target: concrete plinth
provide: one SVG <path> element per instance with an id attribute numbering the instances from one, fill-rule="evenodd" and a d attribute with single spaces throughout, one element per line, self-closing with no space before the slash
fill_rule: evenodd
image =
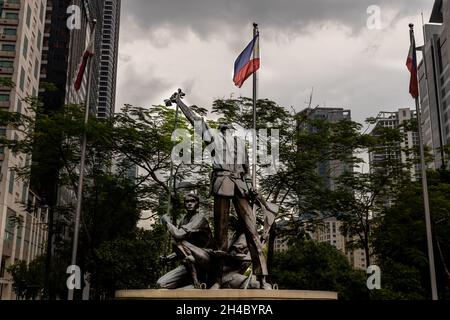
<path id="1" fill-rule="evenodd" d="M 337 292 L 313 291 L 274 290 L 239 290 L 233 289 L 211 290 L 167 290 L 161 289 L 157 290 L 146 289 L 142 290 L 124 290 L 116 292 L 116 299 L 125 300 L 338 300 Z"/>

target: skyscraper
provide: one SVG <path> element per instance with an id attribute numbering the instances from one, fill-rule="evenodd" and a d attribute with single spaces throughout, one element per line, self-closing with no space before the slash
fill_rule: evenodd
<path id="1" fill-rule="evenodd" d="M 86 98 L 87 78 L 86 74 L 81 90 L 77 92 L 73 87 L 74 80 L 77 74 L 81 57 L 90 39 L 93 24 L 87 24 L 87 21 L 97 20 L 95 36 L 95 55 L 91 63 L 91 68 L 92 78 L 90 86 L 90 107 L 91 115 L 104 119 L 112 117 L 115 111 L 116 85 L 120 20 L 121 4 L 121 0 L 100 0 L 88 1 L 84 0 L 79 2 L 83 9 L 83 18 L 81 30 L 73 30 L 70 41 L 69 67 L 67 73 L 67 92 L 66 103 L 84 103 Z"/>
<path id="2" fill-rule="evenodd" d="M 115 92 L 115 81 L 117 65 L 118 35 L 119 29 L 120 1 L 92 0 L 48 0 L 44 40 L 45 45 L 42 55 L 42 64 L 41 81 L 49 83 L 56 87 L 57 91 L 41 91 L 40 96 L 43 101 L 45 111 L 60 110 L 66 104 L 85 104 L 87 96 L 88 84 L 88 72 L 86 72 L 79 91 L 75 90 L 74 85 L 79 69 L 83 54 L 89 42 L 93 39 L 95 55 L 90 61 L 89 72 L 91 76 L 91 82 L 89 88 L 90 98 L 89 109 L 92 117 L 101 116 L 105 119 L 104 112 L 99 113 L 100 96 L 105 95 L 100 93 L 100 78 L 105 70 L 103 55 L 111 55 L 112 57 L 106 67 L 108 86 L 107 97 L 114 97 L 106 101 L 108 107 L 114 112 L 114 104 Z M 63 228 L 57 232 L 53 227 L 56 222 L 60 225 L 71 225 L 73 221 L 66 221 L 67 217 L 54 216 L 52 209 L 58 205 L 72 204 L 77 199 L 72 189 L 58 185 L 59 168 L 55 168 L 45 179 L 33 179 L 33 184 L 45 198 L 50 208 L 49 213 L 49 239 L 47 252 L 52 252 L 52 243 L 56 234 L 63 238 L 69 237 L 69 228 Z M 112 37 L 114 41 L 105 48 L 104 42 Z M 52 285 L 48 282 L 46 286 L 52 296 Z M 47 258 L 47 265 L 50 265 L 52 258 L 50 253 Z M 111 29 L 114 31 L 112 36 Z M 106 106 L 102 105 L 103 110 Z"/>
<path id="3" fill-rule="evenodd" d="M 324 161 L 318 164 L 317 168 L 319 176 L 322 177 L 325 187 L 331 190 L 335 190 L 335 183 L 334 179 L 342 175 L 343 173 L 353 169 L 341 161 L 337 160 L 330 160 L 328 161 Z M 351 111 L 340 108 L 335 108 L 321 107 L 323 108 L 306 109 L 302 111 L 302 112 L 307 114 L 310 119 L 317 120 L 323 120 L 328 122 L 335 123 L 344 120 L 351 120 Z M 309 128 L 309 130 L 314 130 L 314 128 Z"/>
<path id="4" fill-rule="evenodd" d="M 364 250 L 360 249 L 355 249 L 350 245 L 353 240 L 343 234 L 341 228 L 344 223 L 340 221 L 335 217 L 326 218 L 322 217 L 322 221 L 310 235 L 312 239 L 318 242 L 323 242 L 328 243 L 344 254 L 354 269 L 362 269 L 366 268 L 366 259 Z M 329 190 L 336 190 L 336 179 L 346 172 L 351 172 L 353 169 L 351 165 L 339 160 L 326 160 L 317 164 L 317 173 L 322 179 L 325 188 Z M 336 123 L 344 120 L 351 121 L 351 111 L 341 108 L 319 107 L 313 109 L 309 108 L 302 111 L 312 120 L 321 120 L 332 123 Z M 315 127 L 309 127 L 308 130 L 315 131 Z M 278 247 L 283 247 L 279 242 Z"/>
<path id="5" fill-rule="evenodd" d="M 99 51 L 100 63 L 98 91 L 98 102 L 97 100 L 98 109 L 97 116 L 104 119 L 112 117 L 115 111 L 116 87 L 117 68 L 118 58 L 119 31 L 120 23 L 121 0 L 105 0 L 103 11 L 102 24 L 101 47 L 101 51 Z"/>
<path id="6" fill-rule="evenodd" d="M 115 99 L 118 41 L 120 18 L 120 1 L 94 0 L 48 0 L 45 23 L 44 46 L 42 54 L 42 60 L 41 81 L 49 83 L 56 87 L 55 91 L 47 91 L 41 90 L 40 94 L 46 111 L 52 111 L 60 109 L 66 104 L 84 104 L 87 96 L 88 76 L 84 77 L 80 91 L 74 90 L 74 84 L 79 68 L 82 56 L 91 38 L 95 20 L 96 20 L 94 37 L 95 55 L 91 60 L 90 71 L 92 75 L 90 90 L 90 106 L 91 116 L 97 116 L 105 118 L 113 115 Z M 74 198 L 67 190 L 61 190 L 56 187 L 57 176 L 49 177 L 45 180 L 46 185 L 42 185 L 42 181 L 34 181 L 37 187 L 51 205 L 55 205 L 58 201 L 68 202 L 64 198 Z M 79 13 L 80 26 L 68 29 L 67 22 L 71 15 Z M 56 197 L 59 192 L 59 201 Z M 72 12 L 69 8 L 75 8 Z"/>
<path id="7" fill-rule="evenodd" d="M 410 165 L 411 180 L 415 180 L 419 179 L 421 174 L 420 165 L 412 151 L 419 148 L 419 136 L 417 131 L 406 130 L 404 125 L 412 120 L 416 119 L 416 112 L 407 108 L 402 108 L 397 111 L 391 112 L 384 111 L 379 113 L 376 123 L 370 134 L 376 137 L 379 133 L 379 129 L 384 128 L 400 129 L 403 134 L 404 141 L 393 147 L 392 146 L 388 147 L 381 145 L 369 153 L 369 161 L 371 171 L 384 170 L 384 162 L 388 159 L 398 160 L 405 165 Z"/>
<path id="8" fill-rule="evenodd" d="M 418 69 L 421 106 L 422 106 L 422 115 L 424 139 L 425 145 L 429 147 L 434 157 L 434 162 L 430 165 L 435 169 L 449 167 L 450 163 L 449 158 L 442 149 L 445 145 L 450 144 L 450 54 L 448 44 L 450 40 L 450 5 L 449 1 L 436 0 L 433 9 L 429 24 L 425 25 L 424 30 L 425 43 L 423 47 L 423 59 L 420 63 Z"/>
<path id="9" fill-rule="evenodd" d="M 43 48 L 43 36 L 44 32 L 46 0 L 10 0 L 6 1 L 0 0 L 0 77 L 16 84 L 14 88 L 0 85 L 0 107 L 4 110 L 33 116 L 30 106 L 24 99 L 29 96 L 37 97 L 40 80 L 41 55 Z M 0 295 L 2 299 L 13 299 L 11 278 L 6 271 L 7 267 L 20 260 L 30 261 L 44 252 L 44 245 L 46 238 L 46 210 L 43 209 L 39 198 L 31 192 L 27 181 L 20 179 L 13 168 L 17 166 L 23 166 L 31 161 L 31 155 L 19 154 L 3 148 L 0 152 L 0 164 L 1 170 L 0 179 Z M 0 134 L 6 135 L 10 139 L 21 139 L 23 134 L 8 127 L 0 129 Z"/>

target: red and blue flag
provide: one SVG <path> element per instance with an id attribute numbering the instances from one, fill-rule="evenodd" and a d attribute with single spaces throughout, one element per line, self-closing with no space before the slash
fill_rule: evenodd
<path id="1" fill-rule="evenodd" d="M 415 43 L 412 43 L 410 49 L 407 60 L 406 65 L 411 74 L 410 84 L 409 91 L 411 95 L 416 100 L 419 96 L 418 75 L 417 77 L 417 56 L 416 52 Z"/>
<path id="2" fill-rule="evenodd" d="M 241 88 L 245 81 L 255 72 L 260 68 L 259 38 L 259 32 L 253 39 L 239 56 L 235 62 L 234 71 L 234 76 L 233 81 L 237 87 Z"/>

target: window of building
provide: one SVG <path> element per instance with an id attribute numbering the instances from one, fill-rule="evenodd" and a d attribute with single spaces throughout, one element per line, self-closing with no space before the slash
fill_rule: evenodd
<path id="1" fill-rule="evenodd" d="M 0 94 L 0 100 L 1 102 L 5 102 L 9 101 L 10 97 L 10 95 L 8 94 Z"/>
<path id="2" fill-rule="evenodd" d="M 4 239 L 7 244 L 11 245 L 14 237 L 14 233 L 15 225 L 14 218 L 13 220 L 14 215 L 8 214 L 8 217 L 6 223 L 5 233 L 5 237 Z"/>
<path id="3" fill-rule="evenodd" d="M 21 70 L 20 79 L 19 85 L 21 90 L 24 91 L 25 79 L 25 71 L 22 66 Z"/>
<path id="4" fill-rule="evenodd" d="M 5 68 L 13 68 L 14 62 L 15 61 L 5 60 L 1 60 L 0 63 L 0 67 Z"/>
<path id="5" fill-rule="evenodd" d="M 17 29 L 15 28 L 4 28 L 3 30 L 3 34 L 7 35 L 16 36 L 17 34 Z"/>
<path id="6" fill-rule="evenodd" d="M 6 14 L 5 12 L 5 19 L 18 20 L 19 15 L 18 14 L 18 13 L 7 12 Z"/>
<path id="7" fill-rule="evenodd" d="M 41 50 L 42 39 L 42 35 L 40 30 L 38 30 L 37 43 L 38 50 Z"/>
<path id="8" fill-rule="evenodd" d="M 40 7 L 40 21 L 43 22 L 44 20 L 44 12 L 45 14 L 44 6 L 43 2 L 41 2 Z"/>
<path id="9" fill-rule="evenodd" d="M 22 112 L 22 102 L 19 98 L 17 105 L 17 113 L 21 114 Z"/>
<path id="10" fill-rule="evenodd" d="M 40 63 L 39 65 L 39 61 L 36 57 L 34 72 L 35 79 L 38 79 L 39 73 L 39 69 Z"/>
<path id="11" fill-rule="evenodd" d="M 26 23 L 29 29 L 31 26 L 31 21 L 32 9 L 28 3 L 27 12 Z"/>
<path id="12" fill-rule="evenodd" d="M 13 194 L 14 190 L 15 176 L 15 171 L 11 170 L 10 173 L 9 187 L 8 190 L 10 194 Z"/>
<path id="13" fill-rule="evenodd" d="M 2 44 L 2 51 L 15 51 L 15 45 L 11 44 Z"/>
<path id="14" fill-rule="evenodd" d="M 26 203 L 28 198 L 28 185 L 26 184 L 23 185 L 22 196 L 22 203 Z"/>
<path id="15" fill-rule="evenodd" d="M 17 226 L 16 246 L 16 252 L 17 256 L 19 254 L 22 243 L 22 231 L 24 227 L 23 225 L 19 224 Z"/>
<path id="16" fill-rule="evenodd" d="M 0 268 L 0 278 L 4 278 L 6 269 L 6 257 L 2 257 L 2 260 Z"/>
<path id="17" fill-rule="evenodd" d="M 28 39 L 26 35 L 24 38 L 24 40 L 23 55 L 25 59 L 27 58 L 28 50 Z"/>

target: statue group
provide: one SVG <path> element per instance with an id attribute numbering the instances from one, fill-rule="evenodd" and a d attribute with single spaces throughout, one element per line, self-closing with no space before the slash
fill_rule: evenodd
<path id="1" fill-rule="evenodd" d="M 221 149 L 223 157 L 221 161 L 214 160 L 211 176 L 211 195 L 214 199 L 214 236 L 211 230 L 208 220 L 198 211 L 200 202 L 198 197 L 192 193 L 185 197 L 186 216 L 175 226 L 167 215 L 162 220 L 173 239 L 174 253 L 162 258 L 167 261 L 178 259 L 183 263 L 159 279 L 158 283 L 161 288 L 170 289 L 190 288 L 229 289 L 272 289 L 271 285 L 266 280 L 268 273 L 263 247 L 268 238 L 270 228 L 274 221 L 278 208 L 267 202 L 256 193 L 249 174 L 249 164 L 244 141 L 235 135 L 230 145 L 229 133 L 233 125 L 225 124 L 219 125 L 219 134 L 212 134 L 206 122 L 183 103 L 184 93 L 179 89 L 165 104 L 175 103 L 194 127 L 198 135 L 208 144 L 216 142 Z M 243 161 L 239 161 L 239 150 L 245 150 Z M 237 217 L 229 215 L 232 203 Z M 261 218 L 257 219 L 257 208 Z M 251 265 L 251 274 L 247 272 Z M 219 138 L 224 141 L 214 141 Z M 261 229 L 262 235 L 257 231 Z"/>

